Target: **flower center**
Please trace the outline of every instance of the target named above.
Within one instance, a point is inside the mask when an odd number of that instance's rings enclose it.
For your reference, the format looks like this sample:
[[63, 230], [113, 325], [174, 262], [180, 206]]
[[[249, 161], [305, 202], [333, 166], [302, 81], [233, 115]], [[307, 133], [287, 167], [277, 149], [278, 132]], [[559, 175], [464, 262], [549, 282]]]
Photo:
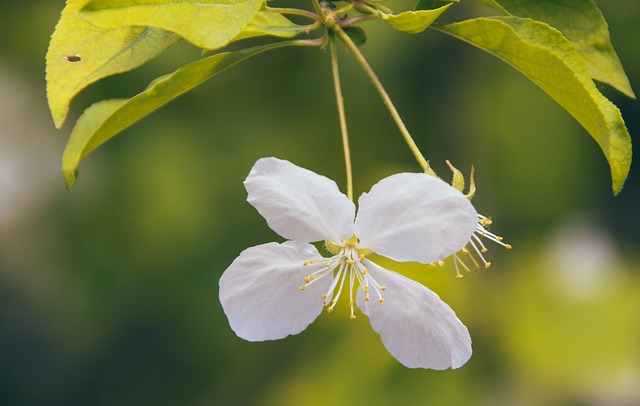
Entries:
[[326, 242], [327, 249], [334, 255], [329, 258], [321, 258], [305, 261], [303, 265], [311, 267], [315, 270], [303, 279], [305, 284], [298, 288], [302, 291], [306, 290], [308, 286], [328, 275], [332, 275], [332, 282], [327, 292], [322, 295], [323, 305], [327, 306], [327, 313], [332, 312], [348, 281], [348, 288], [350, 312], [349, 319], [355, 319], [354, 308], [354, 291], [361, 288], [363, 292], [365, 301], [370, 301], [370, 293], [371, 289], [376, 294], [380, 303], [385, 302], [381, 292], [387, 288], [379, 284], [370, 274], [361, 261], [372, 251], [365, 249], [359, 249], [357, 245], [357, 238], [354, 236], [340, 244], [329, 241]]

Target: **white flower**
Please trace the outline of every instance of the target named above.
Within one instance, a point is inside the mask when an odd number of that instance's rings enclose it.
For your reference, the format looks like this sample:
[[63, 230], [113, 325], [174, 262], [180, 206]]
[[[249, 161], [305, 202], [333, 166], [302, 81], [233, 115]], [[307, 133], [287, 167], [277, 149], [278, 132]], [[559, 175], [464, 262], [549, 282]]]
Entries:
[[[249, 201], [279, 235], [290, 240], [281, 244], [269, 243], [248, 248], [229, 266], [220, 279], [220, 300], [231, 327], [239, 337], [251, 341], [273, 340], [300, 333], [320, 314], [324, 305], [331, 312], [342, 293], [349, 298], [350, 318], [355, 318], [354, 304], [368, 317], [374, 330], [380, 334], [383, 344], [392, 355], [408, 368], [456, 369], [466, 363], [472, 353], [469, 333], [450, 307], [434, 293], [418, 283], [377, 265], [366, 258], [372, 252], [399, 261], [412, 261], [427, 264], [442, 260], [465, 246], [476, 228], [478, 216], [468, 199], [457, 190], [435, 177], [420, 173], [401, 173], [385, 178], [360, 197], [357, 217], [354, 203], [341, 193], [334, 181], [286, 161], [273, 158], [263, 158], [256, 162], [245, 182]], [[310, 242], [324, 241], [332, 257], [323, 257]]]

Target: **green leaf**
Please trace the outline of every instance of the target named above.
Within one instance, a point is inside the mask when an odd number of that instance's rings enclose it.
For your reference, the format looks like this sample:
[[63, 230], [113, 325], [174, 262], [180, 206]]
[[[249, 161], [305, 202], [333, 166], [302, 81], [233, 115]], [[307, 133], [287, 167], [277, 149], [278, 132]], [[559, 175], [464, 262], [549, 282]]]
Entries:
[[366, 31], [360, 27], [356, 26], [351, 26], [343, 28], [345, 32], [354, 43], [358, 47], [359, 47], [365, 44], [367, 39]]
[[88, 108], [79, 119], [71, 134], [62, 158], [62, 169], [65, 182], [69, 189], [75, 183], [77, 171], [80, 161], [99, 146], [133, 124], [167, 103], [210, 78], [251, 57], [266, 51], [292, 45], [305, 45], [300, 42], [281, 42], [273, 44], [251, 48], [235, 52], [230, 52], [213, 55], [187, 65], [166, 76], [159, 78], [152, 82], [146, 90], [130, 99], [122, 99], [105, 101], [97, 103]]
[[178, 36], [159, 29], [140, 27], [123, 27], [112, 29], [98, 27], [77, 17], [76, 13], [88, 0], [69, 0], [62, 12], [61, 17], [52, 36], [46, 58], [46, 77], [48, 102], [55, 125], [60, 129], [66, 118], [70, 102], [85, 87], [104, 77], [133, 69], [154, 58], [180, 39]]
[[210, 50], [221, 48], [229, 43], [252, 19], [257, 12], [264, 0], [90, 0], [78, 15], [90, 22], [100, 26], [111, 28], [125, 26], [147, 26], [159, 28], [173, 32], [199, 47]]
[[591, 78], [610, 85], [631, 98], [635, 97], [628, 78], [612, 45], [607, 24], [601, 11], [593, 0], [499, 0], [500, 4], [513, 15], [533, 19], [544, 22], [561, 31], [570, 41], [583, 59]]
[[249, 23], [234, 37], [232, 41], [261, 36], [273, 36], [283, 38], [291, 38], [305, 31], [308, 27], [297, 25], [279, 13], [266, 9], [262, 9], [257, 12]]
[[402, 12], [396, 15], [388, 14], [383, 14], [382, 16], [384, 20], [388, 22], [390, 26], [396, 30], [412, 34], [420, 33], [430, 26], [440, 15], [450, 7], [452, 3], [451, 2], [435, 9], [411, 11]]
[[446, 4], [450, 4], [454, 2], [459, 2], [459, 0], [420, 0], [415, 8], [417, 10], [429, 10], [438, 8]]
[[439, 27], [439, 30], [465, 41], [496, 56], [516, 68], [545, 91], [575, 118], [584, 127], [600, 146], [610, 166], [613, 183], [614, 195], [619, 193], [629, 172], [631, 160], [631, 140], [619, 110], [598, 91], [584, 65], [583, 60], [567, 39], [560, 32], [544, 23], [515, 17], [475, 18], [474, 19]]
[[504, 15], [510, 15], [510, 13], [504, 8], [498, 2], [494, 0], [477, 0], [493, 8], [499, 12]]

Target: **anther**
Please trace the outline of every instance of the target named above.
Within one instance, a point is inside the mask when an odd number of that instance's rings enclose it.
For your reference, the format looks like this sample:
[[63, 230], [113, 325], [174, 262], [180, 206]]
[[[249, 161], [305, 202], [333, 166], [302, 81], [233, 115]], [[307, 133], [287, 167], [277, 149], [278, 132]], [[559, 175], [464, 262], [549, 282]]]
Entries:
[[304, 285], [303, 285], [299, 287], [299, 290], [303, 291], [306, 290], [306, 286]]
[[462, 279], [463, 277], [463, 275], [461, 274], [457, 274], [456, 277], [456, 279]]
[[429, 263], [428, 266], [428, 268], [432, 268], [431, 269], [436, 267], [436, 264], [434, 263]]
[[483, 247], [481, 250], [482, 253], [486, 253], [488, 250], [488, 249]]
[[485, 269], [487, 269], [491, 266], [491, 262], [486, 262], [484, 266]]
[[359, 259], [362, 260], [366, 257], [365, 256], [364, 254], [359, 254]]
[[368, 271], [365, 269], [363, 269], [360, 273], [363, 275], [367, 274]]
[[349, 319], [353, 320], [357, 318], [356, 317], [354, 314], [350, 314], [349, 317]]
[[506, 243], [505, 248], [509, 250], [513, 248], [512, 247], [510, 244], [507, 244]]
[[355, 260], [351, 259], [347, 259], [345, 262], [349, 265], [351, 265], [355, 264]]
[[329, 306], [328, 308], [327, 306], [327, 313], [332, 313], [333, 311], [333, 306]]
[[309, 262], [308, 261], [304, 261], [303, 265], [306, 266], [310, 265], [309, 264]]
[[379, 301], [379, 303], [384, 303], [384, 298], [380, 298]]
[[304, 280], [307, 284], [308, 283], [310, 282], [310, 278], [309, 277], [305, 277]]
[[379, 287], [381, 291], [385, 291], [386, 289], [386, 287], [381, 285], [379, 285]]

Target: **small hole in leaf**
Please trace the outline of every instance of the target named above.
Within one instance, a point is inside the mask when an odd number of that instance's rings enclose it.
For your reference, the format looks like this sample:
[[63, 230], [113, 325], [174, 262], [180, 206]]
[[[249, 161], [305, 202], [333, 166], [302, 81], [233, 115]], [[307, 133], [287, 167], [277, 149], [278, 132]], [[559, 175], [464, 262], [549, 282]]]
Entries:
[[81, 56], [79, 54], [75, 54], [77, 55], [67, 56], [62, 57], [68, 62], [72, 63], [79, 62], [83, 60]]

